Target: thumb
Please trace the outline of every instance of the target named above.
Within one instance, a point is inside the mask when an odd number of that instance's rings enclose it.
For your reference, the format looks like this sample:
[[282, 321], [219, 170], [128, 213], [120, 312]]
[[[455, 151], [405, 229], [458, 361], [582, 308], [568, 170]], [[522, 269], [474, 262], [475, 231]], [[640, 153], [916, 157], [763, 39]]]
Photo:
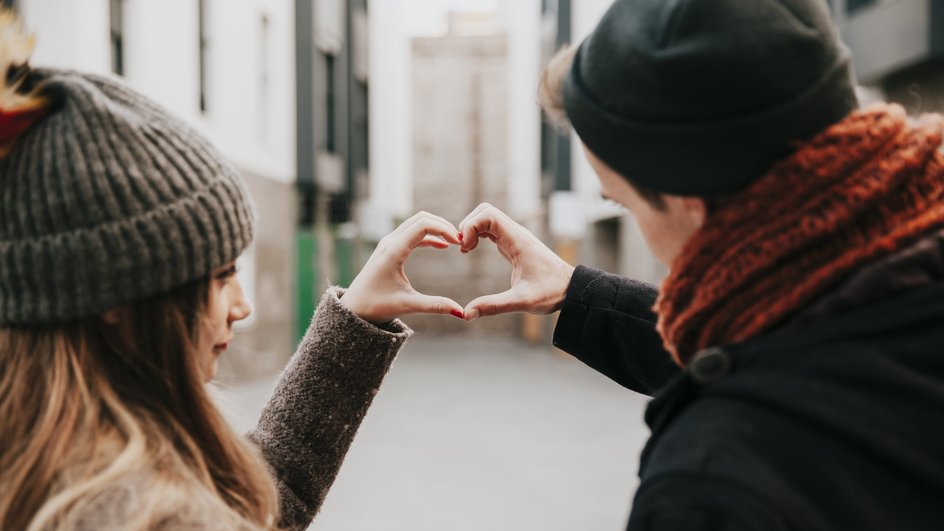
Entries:
[[416, 292], [411, 294], [409, 303], [410, 313], [443, 314], [450, 314], [458, 318], [463, 318], [463, 309], [461, 305], [449, 298], [440, 296], [430, 296]]
[[497, 294], [483, 296], [476, 299], [471, 302], [465, 307], [464, 313], [466, 321], [471, 321], [476, 319], [481, 316], [490, 316], [513, 312], [528, 311], [530, 306], [523, 294], [513, 288]]

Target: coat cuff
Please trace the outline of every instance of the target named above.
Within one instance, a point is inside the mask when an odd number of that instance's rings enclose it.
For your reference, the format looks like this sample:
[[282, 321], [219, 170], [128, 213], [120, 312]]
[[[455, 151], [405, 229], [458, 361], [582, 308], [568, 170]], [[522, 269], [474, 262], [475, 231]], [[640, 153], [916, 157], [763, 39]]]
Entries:
[[376, 324], [366, 321], [349, 310], [340, 300], [347, 290], [338, 286], [331, 286], [325, 291], [318, 309], [322, 312], [326, 312], [328, 317], [339, 322], [341, 326], [361, 334], [374, 335], [378, 334], [381, 336], [388, 335], [405, 340], [414, 334], [413, 330], [400, 319], [395, 319], [386, 323]]
[[575, 269], [568, 286], [564, 300], [562, 304], [553, 336], [552, 342], [554, 346], [570, 354], [576, 351], [589, 310], [589, 306], [586, 301], [591, 298], [586, 292], [602, 272], [578, 264]]

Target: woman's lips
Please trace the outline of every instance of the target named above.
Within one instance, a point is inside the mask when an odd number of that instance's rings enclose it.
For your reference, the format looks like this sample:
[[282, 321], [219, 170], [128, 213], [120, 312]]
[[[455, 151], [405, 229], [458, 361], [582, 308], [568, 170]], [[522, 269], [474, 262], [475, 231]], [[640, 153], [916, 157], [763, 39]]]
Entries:
[[227, 349], [230, 342], [234, 339], [234, 335], [230, 335], [225, 341], [218, 343], [213, 346], [214, 351], [217, 351], [221, 353]]

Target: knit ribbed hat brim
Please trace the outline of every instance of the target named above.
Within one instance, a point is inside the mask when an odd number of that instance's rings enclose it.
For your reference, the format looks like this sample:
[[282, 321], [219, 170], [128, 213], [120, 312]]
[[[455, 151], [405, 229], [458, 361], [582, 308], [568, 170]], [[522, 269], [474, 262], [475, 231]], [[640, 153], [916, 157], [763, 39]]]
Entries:
[[0, 165], [0, 325], [21, 325], [66, 321], [100, 313], [118, 305], [146, 298], [208, 275], [214, 269], [236, 258], [253, 238], [254, 213], [240, 175], [202, 137], [167, 112], [116, 79], [60, 70], [42, 70], [36, 74], [61, 97], [54, 112], [27, 131]]
[[577, 134], [591, 152], [626, 179], [655, 191], [680, 195], [715, 196], [737, 193], [805, 140], [846, 116], [857, 107], [849, 52], [839, 41], [824, 2], [817, 0], [770, 0], [746, 2], [739, 0], [617, 0], [579, 49], [564, 84], [564, 107]]

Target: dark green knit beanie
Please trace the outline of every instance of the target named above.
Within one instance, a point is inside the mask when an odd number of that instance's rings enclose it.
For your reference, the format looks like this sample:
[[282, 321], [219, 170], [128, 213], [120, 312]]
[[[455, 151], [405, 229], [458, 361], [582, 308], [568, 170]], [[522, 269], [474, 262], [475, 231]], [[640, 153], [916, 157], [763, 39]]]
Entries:
[[[21, 90], [28, 85], [37, 86], [48, 101], [39, 118], [22, 132], [16, 125], [20, 115], [0, 107], [0, 139], [9, 142], [7, 155], [0, 161], [0, 326], [61, 322], [101, 313], [115, 306], [158, 294], [205, 276], [218, 267], [239, 256], [253, 236], [254, 214], [240, 176], [202, 137], [154, 103], [112, 78], [60, 70], [33, 70]], [[15, 138], [8, 138], [12, 126]], [[12, 67], [6, 78], [14, 77]]]
[[848, 51], [839, 41], [824, 0], [617, 0], [579, 49], [564, 85], [564, 108], [579, 137], [594, 154], [627, 179], [652, 190], [680, 195], [708, 196], [733, 194], [764, 173], [772, 163], [788, 154], [797, 141], [806, 139], [847, 115], [857, 107]]

